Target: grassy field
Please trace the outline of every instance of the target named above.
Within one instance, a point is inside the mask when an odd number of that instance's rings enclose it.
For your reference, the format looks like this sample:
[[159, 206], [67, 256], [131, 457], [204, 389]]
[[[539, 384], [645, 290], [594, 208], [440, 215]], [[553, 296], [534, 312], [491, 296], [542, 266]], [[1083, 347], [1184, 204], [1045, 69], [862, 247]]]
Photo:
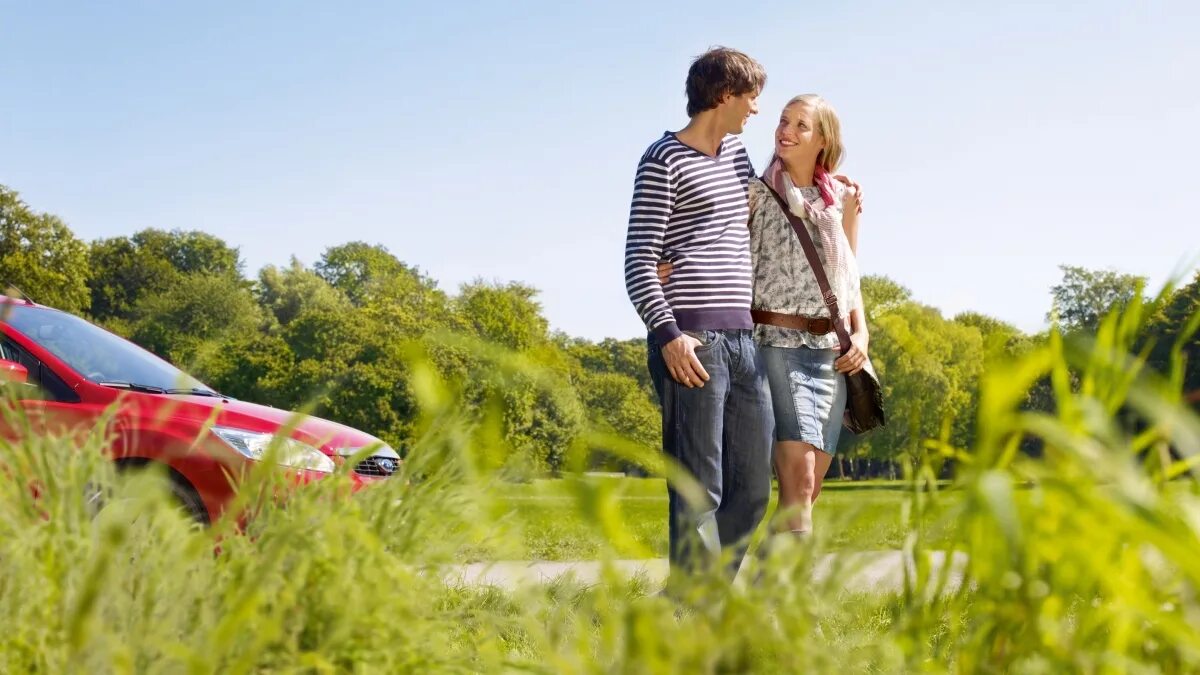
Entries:
[[[839, 672], [852, 673], [1200, 673], [1200, 479], [1200, 421], [1169, 383], [1138, 378], [1127, 356], [1133, 328], [1108, 320], [1089, 350], [1065, 350], [1057, 337], [1016, 364], [984, 377], [977, 438], [971, 448], [922, 447], [956, 461], [956, 484], [918, 491], [888, 483], [831, 484], [817, 505], [817, 536], [802, 546], [771, 547], [752, 582], [732, 589], [720, 571], [684, 577], [666, 594], [610, 571], [588, 586], [569, 581], [508, 590], [446, 582], [443, 572], [466, 560], [649, 558], [664, 555], [666, 506], [663, 481], [585, 477], [511, 485], [497, 478], [504, 447], [503, 427], [465, 416], [451, 392], [429, 385], [422, 395], [422, 437], [408, 452], [400, 475], [351, 496], [346, 475], [316, 481], [278, 505], [275, 497], [295, 487], [272, 465], [260, 463], [244, 482], [232, 513], [254, 512], [244, 527], [229, 517], [203, 529], [185, 522], [148, 475], [117, 475], [93, 438], [89, 451], [53, 438], [0, 444], [0, 467], [21, 479], [0, 481], [0, 672], [227, 673], [477, 673]], [[820, 577], [816, 565], [828, 551], [893, 549], [903, 545], [915, 564], [898, 592], [850, 590], [843, 568]], [[932, 571], [927, 553], [951, 548], [966, 560], [962, 583], [948, 589]], [[1028, 388], [1041, 377], [1053, 381], [1055, 412], [1025, 411]], [[1135, 437], [1114, 422], [1122, 409], [1140, 414], [1148, 426]], [[113, 497], [96, 513], [80, 498], [98, 488]], [[1037, 457], [1018, 452], [1030, 434], [1044, 441]], [[938, 457], [924, 456], [913, 471], [932, 477]]]
[[[667, 502], [665, 482], [661, 479], [586, 477], [578, 479], [541, 480], [526, 484], [511, 484], [500, 490], [495, 505], [497, 520], [517, 531], [525, 549], [503, 551], [480, 549], [472, 554], [473, 559], [521, 554], [533, 560], [587, 560], [609, 555], [626, 558], [665, 557], [667, 549]], [[862, 550], [898, 549], [911, 529], [905, 520], [905, 508], [914, 498], [910, 485], [897, 481], [871, 481], [862, 483], [836, 482], [827, 485], [814, 509], [817, 532], [827, 550]], [[956, 492], [942, 492], [935, 506], [927, 510], [920, 522], [920, 529], [928, 538], [927, 545], [937, 546], [948, 538], [948, 511], [961, 501]], [[610, 539], [588, 516], [588, 494], [608, 497], [627, 538]], [[777, 494], [773, 493], [769, 513], [775, 510]], [[765, 524], [758, 537], [765, 534]]]

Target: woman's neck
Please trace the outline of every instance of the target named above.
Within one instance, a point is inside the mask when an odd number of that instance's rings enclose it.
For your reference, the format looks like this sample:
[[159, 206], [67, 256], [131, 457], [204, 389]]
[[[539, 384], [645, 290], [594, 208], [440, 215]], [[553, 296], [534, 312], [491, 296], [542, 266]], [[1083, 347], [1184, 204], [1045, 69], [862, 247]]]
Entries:
[[794, 185], [798, 187], [808, 187], [814, 185], [815, 163], [808, 163], [798, 166], [783, 160], [783, 165], [789, 177]]

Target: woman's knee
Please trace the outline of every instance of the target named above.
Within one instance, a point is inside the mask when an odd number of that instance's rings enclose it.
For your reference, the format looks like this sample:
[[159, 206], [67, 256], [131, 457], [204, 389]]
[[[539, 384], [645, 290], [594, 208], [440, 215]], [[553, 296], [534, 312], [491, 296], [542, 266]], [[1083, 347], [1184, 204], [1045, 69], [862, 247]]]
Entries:
[[797, 487], [799, 491], [803, 496], [811, 498], [815, 495], [819, 488], [819, 483], [815, 463], [811, 461], [804, 463], [799, 472], [799, 483]]

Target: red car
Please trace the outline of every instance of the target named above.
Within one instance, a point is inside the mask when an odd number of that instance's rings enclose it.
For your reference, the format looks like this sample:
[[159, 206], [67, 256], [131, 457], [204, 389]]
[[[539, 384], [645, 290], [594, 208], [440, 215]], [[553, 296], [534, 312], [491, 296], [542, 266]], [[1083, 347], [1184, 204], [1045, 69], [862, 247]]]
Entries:
[[193, 517], [206, 524], [221, 515], [232, 498], [240, 475], [264, 456], [278, 433], [272, 458], [303, 483], [326, 476], [350, 456], [364, 456], [351, 473], [356, 488], [394, 474], [402, 461], [394, 450], [372, 435], [337, 423], [223, 396], [173, 365], [130, 342], [71, 314], [0, 294], [0, 384], [6, 381], [29, 422], [14, 426], [6, 421], [11, 415], [0, 415], [0, 437], [17, 442], [25, 432], [68, 434], [89, 431], [101, 422], [106, 410], [115, 404], [106, 450], [122, 469], [156, 462], [167, 467], [173, 493]]

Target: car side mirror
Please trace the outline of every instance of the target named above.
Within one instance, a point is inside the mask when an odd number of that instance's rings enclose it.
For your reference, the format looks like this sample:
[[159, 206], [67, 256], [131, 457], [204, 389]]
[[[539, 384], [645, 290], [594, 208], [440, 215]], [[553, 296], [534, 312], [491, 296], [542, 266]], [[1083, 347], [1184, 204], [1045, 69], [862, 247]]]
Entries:
[[26, 367], [19, 363], [12, 361], [4, 360], [0, 360], [0, 383], [11, 383], [26, 384], [28, 381], [28, 371]]

